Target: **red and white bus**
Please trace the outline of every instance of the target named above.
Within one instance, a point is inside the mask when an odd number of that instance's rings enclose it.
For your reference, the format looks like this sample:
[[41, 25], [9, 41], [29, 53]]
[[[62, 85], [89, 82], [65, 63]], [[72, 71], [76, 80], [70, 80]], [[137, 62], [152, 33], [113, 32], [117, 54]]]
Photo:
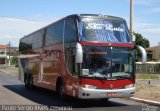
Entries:
[[[67, 95], [82, 99], [97, 99], [129, 97], [133, 96], [135, 92], [135, 44], [133, 43], [131, 35], [127, 27], [126, 21], [122, 18], [105, 15], [89, 14], [77, 14], [73, 15], [70, 15], [56, 22], [51, 24], [28, 35], [20, 39], [19, 49], [20, 53], [19, 58], [19, 79], [24, 81], [26, 88], [32, 88], [32, 86], [36, 86], [52, 90], [57, 92], [61, 96]], [[145, 51], [142, 47], [138, 47], [142, 53], [143, 62], [145, 62], [146, 55]]]

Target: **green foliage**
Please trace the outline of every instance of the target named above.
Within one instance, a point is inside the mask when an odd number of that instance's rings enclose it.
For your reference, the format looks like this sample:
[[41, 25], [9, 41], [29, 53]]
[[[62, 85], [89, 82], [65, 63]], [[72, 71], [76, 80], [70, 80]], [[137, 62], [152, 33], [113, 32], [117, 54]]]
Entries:
[[136, 38], [136, 45], [143, 46], [141, 47], [148, 48], [150, 45], [150, 43], [148, 39], [144, 38], [141, 34], [137, 33], [134, 33], [134, 34]]
[[18, 62], [18, 57], [15, 57], [15, 56], [11, 58], [11, 65], [16, 65]]

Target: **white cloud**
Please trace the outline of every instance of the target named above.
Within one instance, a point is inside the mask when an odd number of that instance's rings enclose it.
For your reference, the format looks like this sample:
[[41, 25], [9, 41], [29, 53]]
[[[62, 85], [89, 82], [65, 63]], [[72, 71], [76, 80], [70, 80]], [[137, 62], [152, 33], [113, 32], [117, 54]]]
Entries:
[[134, 0], [134, 4], [137, 5], [150, 5], [157, 0]]
[[[157, 42], [160, 42], [160, 24], [154, 24], [149, 22], [146, 18], [142, 17], [136, 17], [134, 20], [134, 32], [142, 34], [143, 37], [148, 39], [150, 42], [150, 46], [155, 46], [159, 43]], [[130, 21], [129, 18], [125, 17], [126, 20], [129, 28], [130, 25]]]
[[23, 37], [23, 36], [28, 34], [38, 29], [39, 29], [44, 26], [50, 23], [48, 20], [48, 22], [44, 21], [46, 22], [40, 21], [34, 21], [22, 19], [15, 18], [5, 17], [0, 17], [0, 44], [5, 44], [9, 42], [10, 41], [11, 41], [13, 46], [16, 45], [14, 46], [18, 46], [19, 40], [19, 38]]
[[147, 12], [154, 13], [160, 13], [160, 7], [155, 7], [153, 8], [149, 11]]
[[140, 23], [136, 23], [135, 26], [137, 29], [143, 32], [148, 32], [158, 34], [156, 33], [160, 33], [160, 24], [153, 24], [149, 23], [139, 22]]
[[154, 24], [146, 22], [141, 22], [143, 21], [139, 22], [135, 22], [135, 29], [134, 27], [136, 33], [137, 32], [142, 34], [142, 35], [150, 41], [150, 45], [153, 46], [157, 45], [158, 43], [159, 41], [160, 43], [160, 24]]

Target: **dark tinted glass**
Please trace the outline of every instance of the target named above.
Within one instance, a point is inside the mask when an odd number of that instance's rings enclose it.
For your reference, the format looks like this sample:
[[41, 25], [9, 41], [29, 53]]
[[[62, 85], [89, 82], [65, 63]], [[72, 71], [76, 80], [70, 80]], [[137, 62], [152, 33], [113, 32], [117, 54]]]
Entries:
[[77, 33], [75, 21], [72, 19], [66, 19], [65, 22], [65, 42], [73, 42], [77, 40]]
[[126, 22], [121, 20], [122, 21], [118, 20], [106, 19], [92, 19], [86, 18], [82, 19], [79, 23], [80, 40], [81, 41], [90, 41], [107, 42], [117, 42], [130, 43], [131, 41], [131, 36], [127, 27]]
[[40, 30], [40, 31], [34, 33], [21, 39], [20, 41], [19, 48], [20, 52], [22, 53], [27, 50], [36, 49], [43, 47], [42, 46], [42, 41], [44, 34], [44, 30]]
[[62, 21], [60, 22], [58, 22], [52, 25], [47, 28], [46, 37], [46, 44], [45, 42], [46, 46], [53, 44], [62, 43], [63, 41], [63, 26], [64, 22]]
[[119, 78], [126, 76], [124, 77], [129, 77], [134, 76], [134, 51], [132, 48], [120, 47], [101, 47], [87, 46], [83, 46], [83, 51], [84, 51], [83, 55], [82, 71], [82, 75], [86, 76], [87, 77], [97, 77], [104, 78], [111, 77], [112, 74], [112, 77], [116, 78], [121, 77]]
[[42, 47], [42, 41], [44, 34], [44, 30], [40, 30], [42, 31], [39, 31], [36, 33], [30, 36], [32, 39], [32, 47], [33, 49], [37, 49]]
[[19, 49], [20, 53], [24, 53], [27, 49], [28, 50], [32, 49], [32, 38], [30, 37], [26, 37], [20, 40]]

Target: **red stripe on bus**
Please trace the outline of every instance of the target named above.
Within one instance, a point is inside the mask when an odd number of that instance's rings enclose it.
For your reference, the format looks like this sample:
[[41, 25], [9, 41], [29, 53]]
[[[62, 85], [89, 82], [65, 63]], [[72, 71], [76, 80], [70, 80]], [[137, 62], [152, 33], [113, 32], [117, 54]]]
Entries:
[[114, 89], [123, 88], [128, 85], [133, 84], [135, 84], [135, 78], [130, 79], [116, 80], [100, 80], [94, 79], [82, 78], [80, 79], [79, 80], [80, 84], [83, 85], [91, 85], [95, 86], [99, 89], [111, 89], [111, 87]]
[[126, 47], [134, 47], [134, 44], [128, 43], [110, 43], [106, 42], [108, 43], [104, 42], [99, 42], [94, 41], [90, 42], [80, 42], [81, 45], [96, 46], [113, 46]]

